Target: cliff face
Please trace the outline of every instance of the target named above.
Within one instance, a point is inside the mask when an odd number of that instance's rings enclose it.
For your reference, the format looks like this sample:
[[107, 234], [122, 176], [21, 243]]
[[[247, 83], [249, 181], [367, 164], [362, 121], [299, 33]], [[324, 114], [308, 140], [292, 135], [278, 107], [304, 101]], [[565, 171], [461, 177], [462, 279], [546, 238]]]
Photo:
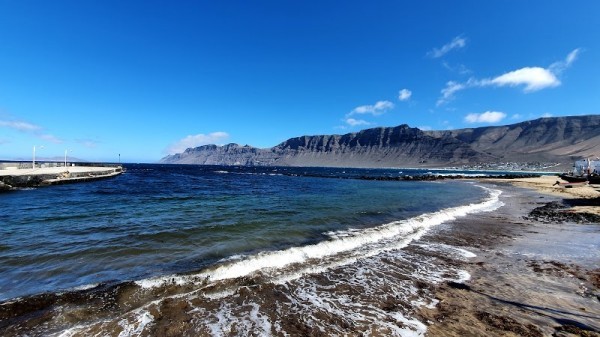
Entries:
[[275, 165], [275, 155], [271, 150], [255, 148], [250, 146], [240, 146], [236, 144], [228, 144], [223, 146], [211, 145], [207, 145], [194, 148], [188, 148], [182, 153], [167, 156], [160, 160], [161, 163], [184, 164], [215, 165], [221, 165], [230, 166], [234, 165], [249, 166], [264, 166]]
[[162, 159], [161, 163], [186, 164], [263, 166], [311, 166], [358, 167], [425, 166], [456, 165], [481, 162], [532, 161], [547, 161], [568, 163], [576, 158], [600, 155], [600, 115], [545, 118], [505, 126], [439, 131], [424, 131], [404, 125], [386, 128], [374, 128], [343, 135], [331, 135], [303, 136], [290, 139], [272, 148], [262, 149], [234, 144], [222, 146], [209, 145], [188, 149], [182, 153], [168, 156]]
[[600, 115], [592, 115], [588, 116], [578, 116], [547, 118], [543, 118], [505, 126], [454, 130], [450, 131], [434, 131], [429, 133], [433, 136], [442, 137], [452, 137], [469, 144], [472, 149], [478, 152], [486, 153], [501, 161], [570, 161], [583, 157], [595, 157], [600, 155]]
[[271, 149], [279, 156], [277, 162], [281, 165], [304, 166], [340, 166], [381, 167], [403, 165], [433, 164], [455, 162], [465, 163], [472, 162], [476, 159], [486, 159], [487, 155], [481, 155], [472, 150], [468, 145], [452, 137], [443, 136], [437, 137], [427, 134], [416, 128], [411, 128], [406, 125], [391, 128], [374, 128], [343, 135], [317, 136], [304, 136], [290, 139]]

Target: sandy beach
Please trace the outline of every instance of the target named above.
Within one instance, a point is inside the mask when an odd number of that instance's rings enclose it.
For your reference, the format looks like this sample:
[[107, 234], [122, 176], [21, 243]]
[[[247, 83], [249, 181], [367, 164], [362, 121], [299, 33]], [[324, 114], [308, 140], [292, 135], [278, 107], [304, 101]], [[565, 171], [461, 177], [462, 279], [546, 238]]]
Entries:
[[600, 214], [600, 205], [596, 204], [591, 206], [583, 206], [580, 204], [585, 204], [585, 200], [595, 199], [600, 197], [600, 186], [596, 185], [583, 185], [568, 188], [557, 184], [555, 182], [566, 183], [565, 181], [556, 176], [548, 175], [537, 178], [526, 178], [507, 180], [498, 179], [490, 181], [501, 183], [509, 183], [516, 186], [532, 189], [540, 193], [555, 196], [563, 199], [574, 204], [571, 211], [580, 212], [584, 212], [596, 214]]
[[[478, 255], [467, 262], [452, 261], [472, 274], [470, 280], [462, 283], [448, 282], [440, 285], [433, 291], [438, 302], [434, 309], [424, 309], [420, 311], [423, 320], [429, 323], [427, 336], [600, 336], [600, 223], [587, 221], [565, 221], [561, 214], [582, 214], [594, 220], [600, 208], [600, 193], [588, 186], [569, 188], [552, 186], [557, 179], [554, 175], [538, 178], [486, 181], [485, 184], [495, 184], [504, 191], [501, 199], [506, 205], [495, 212], [460, 219], [432, 233], [425, 240], [436, 241], [465, 248]], [[546, 216], [541, 219], [531, 216], [532, 210], [550, 204], [561, 204], [565, 207], [554, 210], [556, 216]]]

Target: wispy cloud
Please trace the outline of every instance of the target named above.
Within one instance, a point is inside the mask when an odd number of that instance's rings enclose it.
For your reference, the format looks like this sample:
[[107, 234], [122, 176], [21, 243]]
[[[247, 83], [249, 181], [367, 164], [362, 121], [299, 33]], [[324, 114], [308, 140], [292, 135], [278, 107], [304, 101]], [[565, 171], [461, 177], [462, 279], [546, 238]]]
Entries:
[[398, 98], [401, 101], [406, 101], [410, 99], [412, 95], [412, 91], [411, 91], [407, 89], [402, 89], [399, 91]]
[[465, 47], [466, 45], [467, 39], [461, 36], [456, 36], [453, 40], [439, 48], [434, 48], [430, 51], [426, 55], [432, 58], [439, 58], [443, 56], [449, 52], [455, 49], [459, 49]]
[[369, 125], [372, 124], [364, 120], [357, 119], [351, 118], [347, 118], [346, 120], [345, 118], [345, 123], [351, 126]]
[[371, 125], [372, 123], [368, 122], [367, 120], [354, 118], [351, 116], [358, 115], [367, 115], [378, 116], [384, 114], [395, 106], [392, 102], [385, 100], [378, 101], [372, 105], [364, 105], [354, 108], [351, 112], [347, 113], [343, 120], [345, 124], [351, 127]]
[[386, 112], [394, 107], [394, 104], [391, 102], [386, 100], [384, 101], [379, 101], [372, 105], [365, 105], [359, 106], [353, 109], [347, 116], [351, 116], [357, 114], [370, 114], [375, 116], [380, 115]]
[[202, 145], [213, 144], [221, 144], [229, 138], [229, 134], [225, 132], [214, 132], [209, 134], [205, 134], [189, 135], [182, 139], [170, 145], [165, 151], [168, 154], [172, 154], [184, 152], [188, 148], [192, 148], [197, 147]]
[[27, 122], [16, 120], [0, 120], [0, 127], [3, 127], [15, 130], [19, 132], [28, 133], [32, 134], [39, 138], [49, 142], [58, 143], [62, 143], [63, 141], [57, 137], [53, 135], [43, 132], [43, 128], [41, 126]]
[[553, 114], [549, 113], [545, 113], [540, 117], [544, 118], [548, 118], [553, 117]]
[[462, 84], [457, 82], [451, 81], [450, 81], [446, 83], [446, 87], [445, 88], [441, 90], [442, 95], [438, 100], [436, 104], [438, 106], [439, 106], [448, 102], [454, 99], [454, 94], [459, 91], [464, 89], [467, 87], [466, 84]]
[[468, 114], [465, 118], [465, 122], [470, 123], [494, 123], [498, 122], [502, 120], [506, 117], [506, 114], [502, 112], [492, 111], [487, 111], [479, 114], [475, 113]]
[[444, 61], [442, 64], [447, 70], [457, 73], [461, 75], [467, 75], [471, 73], [473, 72], [463, 64], [459, 64], [455, 66], [452, 66], [448, 63]]
[[547, 68], [537, 67], [525, 67], [491, 78], [482, 79], [470, 78], [467, 82], [461, 83], [452, 81], [446, 82], [446, 87], [441, 90], [441, 96], [437, 102], [438, 106], [446, 103], [452, 100], [457, 92], [468, 88], [477, 87], [486, 87], [490, 86], [501, 87], [507, 86], [512, 87], [523, 87], [523, 92], [528, 93], [559, 86], [561, 83], [557, 76], [573, 64], [580, 52], [579, 48], [569, 53], [563, 61], [556, 62]]
[[569, 53], [565, 59], [561, 61], [558, 61], [552, 64], [549, 68], [552, 73], [559, 75], [565, 70], [570, 67], [572, 63], [576, 60], [581, 52], [581, 48], [577, 48]]
[[22, 132], [33, 132], [38, 131], [42, 129], [40, 126], [25, 122], [21, 121], [9, 120], [0, 120], [0, 127], [5, 127], [16, 130]]

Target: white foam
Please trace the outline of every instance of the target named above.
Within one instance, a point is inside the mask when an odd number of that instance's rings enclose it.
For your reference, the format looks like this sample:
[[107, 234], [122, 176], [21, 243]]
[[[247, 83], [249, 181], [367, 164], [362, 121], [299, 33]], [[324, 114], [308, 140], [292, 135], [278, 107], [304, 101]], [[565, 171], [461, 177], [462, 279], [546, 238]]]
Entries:
[[454, 253], [454, 252], [458, 253], [462, 257], [468, 259], [478, 256], [474, 253], [465, 249], [445, 244], [439, 243], [423, 243], [417, 245], [420, 247], [428, 250], [435, 251], [440, 251], [440, 248], [445, 251], [449, 253]]
[[457, 272], [458, 276], [456, 280], [455, 281], [459, 283], [461, 283], [467, 281], [471, 279], [471, 274], [464, 270], [458, 270]]
[[[324, 259], [342, 253], [357, 251], [360, 256], [372, 256], [386, 250], [402, 248], [412, 241], [417, 240], [432, 227], [472, 213], [492, 211], [505, 204], [498, 199], [502, 191], [476, 185], [490, 194], [483, 202], [444, 209], [436, 212], [423, 214], [406, 220], [396, 221], [376, 227], [358, 230], [354, 229], [332, 233], [328, 233], [331, 239], [311, 245], [289, 248], [284, 250], [269, 252], [263, 252], [237, 260], [228, 261], [213, 269], [207, 270], [195, 275], [187, 276], [168, 276], [136, 281], [136, 284], [144, 288], [158, 287], [168, 283], [182, 285], [191, 283], [196, 284], [205, 281], [215, 281], [242, 277], [258, 271], [276, 270], [290, 265], [303, 263], [313, 259]], [[356, 260], [351, 258], [350, 260], [329, 265], [335, 267]], [[457, 249], [467, 257], [471, 257], [471, 253], [465, 250]], [[380, 243], [389, 243], [384, 246]]]
[[208, 293], [204, 293], [203, 296], [209, 299], [216, 300], [214, 299], [219, 299], [234, 295], [235, 293], [235, 289], [227, 289], [229, 290], [225, 290], [216, 292]]
[[129, 321], [125, 318], [120, 321], [119, 324], [123, 329], [118, 336], [121, 337], [126, 337], [130, 336], [139, 335], [143, 332], [146, 326], [154, 321], [154, 317], [146, 310], [141, 310], [136, 313], [136, 319], [133, 323], [129, 323]]
[[427, 330], [427, 326], [421, 322], [416, 319], [409, 319], [405, 317], [399, 313], [394, 313], [392, 316], [398, 321], [402, 323], [408, 327], [404, 328], [397, 327], [397, 335], [405, 337], [418, 336], [424, 336]]
[[74, 291], [79, 291], [91, 289], [96, 287], [100, 284], [98, 283], [92, 283], [94, 284], [89, 284], [78, 286], [71, 289]]
[[261, 313], [260, 305], [252, 302], [243, 304], [243, 306], [251, 310], [245, 315], [239, 315], [234, 311], [240, 307], [232, 307], [231, 303], [223, 302], [217, 312], [211, 313], [204, 313], [200, 316], [204, 317], [199, 323], [209, 329], [211, 336], [229, 336], [233, 328], [242, 332], [254, 331], [252, 335], [263, 336], [272, 336], [272, 325], [267, 316]]
[[[308, 279], [300, 281], [294, 288], [294, 292], [287, 298], [293, 311], [299, 313], [300, 319], [308, 325], [318, 328], [321, 332], [325, 333], [324, 328], [334, 330], [327, 332], [332, 335], [345, 335], [347, 330], [336, 330], [336, 326], [327, 326], [322, 322], [320, 312], [343, 320], [349, 324], [362, 326], [367, 334], [399, 336], [423, 336], [426, 331], [426, 326], [416, 319], [406, 317], [399, 311], [390, 312], [381, 308], [377, 305], [371, 305], [369, 301], [386, 298], [386, 293], [368, 294], [371, 289], [380, 289], [385, 285], [389, 286], [390, 296], [397, 298], [403, 294], [415, 294], [416, 288], [409, 289], [403, 285], [394, 283], [390, 284], [384, 271], [358, 269], [354, 271], [355, 265], [351, 273], [355, 276], [346, 280], [349, 285], [366, 292], [361, 295], [352, 295], [335, 291], [335, 285], [328, 285], [314, 283]], [[368, 299], [365, 303], [364, 299]]]
[[477, 255], [474, 253], [465, 249], [456, 247], [452, 247], [456, 250], [462, 253], [463, 257], [467, 258], [467, 259], [476, 257]]
[[144, 279], [135, 281], [135, 284], [143, 288], [154, 288], [162, 286], [168, 283], [181, 286], [190, 283], [196, 277], [192, 277], [183, 275], [170, 275], [172, 276], [167, 276], [152, 278]]
[[490, 196], [482, 203], [450, 208], [431, 213], [421, 215], [407, 220], [397, 221], [377, 227], [360, 230], [348, 231], [345, 236], [337, 234], [337, 238], [311, 245], [300, 247], [294, 247], [280, 251], [260, 253], [242, 260], [228, 264], [222, 265], [213, 270], [200, 274], [212, 280], [220, 280], [241, 277], [259, 270], [284, 267], [294, 263], [303, 263], [310, 259], [320, 259], [382, 241], [388, 239], [417, 234], [412, 239], [418, 238], [428, 229], [432, 227], [468, 214], [493, 210], [503, 205], [499, 200], [500, 190], [494, 190], [484, 187], [480, 187], [488, 190]]

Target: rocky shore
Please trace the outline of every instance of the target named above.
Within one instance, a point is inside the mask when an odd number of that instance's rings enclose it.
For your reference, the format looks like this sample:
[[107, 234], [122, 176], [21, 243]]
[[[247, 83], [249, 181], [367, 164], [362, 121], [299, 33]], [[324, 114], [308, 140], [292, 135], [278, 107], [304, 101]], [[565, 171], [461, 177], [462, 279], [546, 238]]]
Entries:
[[[597, 245], [600, 240], [600, 219], [597, 214], [600, 200], [587, 190], [556, 190], [549, 194], [546, 185], [551, 186], [551, 178], [545, 177], [509, 183], [505, 180], [496, 181], [504, 191], [501, 199], [506, 205], [495, 212], [460, 219], [449, 224], [432, 233], [424, 239], [464, 248], [475, 253], [476, 257], [467, 262], [451, 261], [471, 274], [470, 280], [463, 282], [446, 282], [438, 285], [432, 290], [438, 302], [434, 309], [423, 308], [419, 311], [422, 319], [428, 323], [427, 336], [600, 336], [600, 252]], [[528, 188], [513, 187], [513, 183]], [[575, 207], [589, 207], [582, 210]], [[538, 184], [545, 188], [539, 190]]]
[[[362, 176], [357, 179], [366, 180], [393, 181], [426, 181], [449, 180], [468, 179], [472, 179], [475, 177], [461, 174], [448, 174], [444, 175], [436, 174], [425, 174], [423, 175], [402, 175], [395, 177], [366, 176]], [[540, 177], [540, 174], [500, 174], [496, 175], [486, 175], [476, 176], [477, 179], [514, 179], [533, 178]]]

